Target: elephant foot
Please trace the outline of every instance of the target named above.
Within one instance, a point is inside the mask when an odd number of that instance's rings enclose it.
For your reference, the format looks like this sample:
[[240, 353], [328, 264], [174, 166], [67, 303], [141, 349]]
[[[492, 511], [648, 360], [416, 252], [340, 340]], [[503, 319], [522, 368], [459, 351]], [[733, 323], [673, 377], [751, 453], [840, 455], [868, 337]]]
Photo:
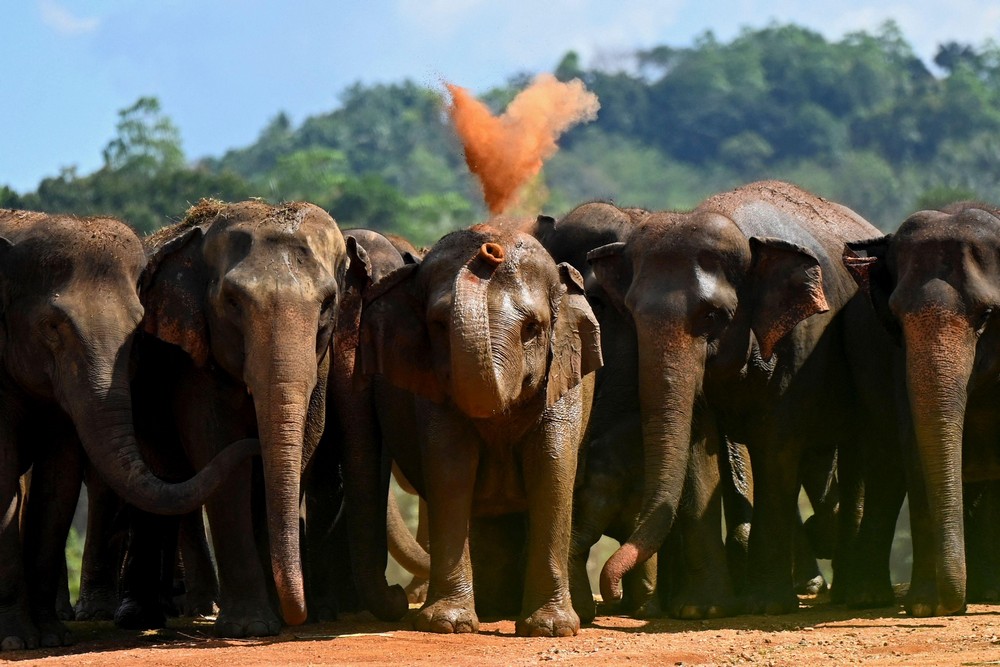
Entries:
[[578, 635], [581, 620], [570, 604], [564, 606], [544, 606], [536, 611], [526, 618], [516, 621], [515, 626], [516, 635], [532, 637], [565, 637]]
[[662, 615], [663, 611], [658, 600], [657, 596], [653, 595], [650, 599], [632, 609], [629, 613], [630, 616], [637, 619], [645, 619], [658, 617]]
[[417, 577], [413, 577], [409, 584], [404, 588], [409, 604], [422, 604], [426, 601], [429, 584], [429, 580]]
[[65, 594], [61, 593], [57, 596], [55, 608], [57, 618], [61, 621], [70, 621], [75, 620], [75, 610], [69, 599], [68, 589]]
[[966, 609], [965, 601], [961, 599], [949, 600], [940, 600], [937, 594], [936, 586], [932, 583], [922, 584], [912, 584], [907, 595], [904, 607], [908, 614], [915, 617], [924, 617], [954, 615], [964, 613]]
[[98, 588], [82, 592], [74, 608], [75, 620], [80, 621], [96, 621], [113, 620], [119, 605], [118, 595], [112, 590]]
[[731, 616], [738, 612], [738, 603], [735, 597], [724, 582], [711, 578], [700, 578], [695, 580], [690, 580], [675, 594], [670, 596], [667, 610], [670, 616], [680, 619], [689, 620], [696, 620]]
[[[834, 584], [832, 596], [835, 601], [844, 603], [850, 608], [874, 608], [892, 606], [895, 602], [895, 594], [892, 588], [888, 573], [887, 571], [880, 574], [871, 574], [861, 577], [838, 577]], [[844, 581], [843, 585], [839, 581]]]
[[309, 622], [328, 622], [338, 620], [338, 611], [336, 603], [329, 600], [322, 600], [318, 601], [309, 601], [307, 605], [309, 613]]
[[218, 609], [212, 596], [202, 597], [187, 594], [183, 602], [182, 609], [183, 615], [187, 617], [205, 617], [215, 615]]
[[75, 643], [72, 633], [69, 630], [60, 620], [54, 618], [50, 620], [38, 622], [37, 626], [39, 633], [39, 646], [43, 648], [55, 648], [65, 646], [69, 646]]
[[780, 615], [795, 612], [798, 608], [799, 601], [793, 590], [789, 589], [787, 593], [783, 595], [776, 593], [772, 590], [765, 592], [748, 594], [746, 608], [748, 614]]
[[120, 628], [130, 630], [145, 630], [162, 628], [166, 626], [166, 617], [161, 606], [158, 601], [146, 602], [126, 596], [118, 607], [114, 614], [115, 625]]
[[414, 615], [413, 626], [416, 631], [450, 634], [479, 632], [479, 620], [474, 609], [474, 600], [466, 599], [459, 602], [448, 600], [441, 600], [431, 603], [427, 603]]
[[796, 595], [811, 596], [815, 596], [826, 591], [828, 587], [826, 580], [822, 575], [817, 575], [803, 581], [796, 583], [795, 588]]
[[237, 606], [234, 610], [231, 605], [228, 609], [221, 609], [213, 628], [214, 636], [229, 638], [260, 637], [277, 635], [281, 626], [280, 620], [265, 603], [257, 606]]
[[38, 648], [40, 641], [40, 635], [38, 630], [28, 617], [20, 608], [0, 613], [0, 650], [6, 651], [11, 650], [21, 650]]

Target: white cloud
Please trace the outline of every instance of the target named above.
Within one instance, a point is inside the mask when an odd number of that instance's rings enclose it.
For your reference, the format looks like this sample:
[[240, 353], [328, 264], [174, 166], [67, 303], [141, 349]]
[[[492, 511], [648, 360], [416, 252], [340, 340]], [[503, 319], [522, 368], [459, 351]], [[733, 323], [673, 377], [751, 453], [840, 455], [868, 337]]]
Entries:
[[38, 6], [43, 23], [60, 35], [71, 36], [92, 32], [100, 26], [100, 20], [96, 18], [78, 17], [54, 0], [38, 0]]

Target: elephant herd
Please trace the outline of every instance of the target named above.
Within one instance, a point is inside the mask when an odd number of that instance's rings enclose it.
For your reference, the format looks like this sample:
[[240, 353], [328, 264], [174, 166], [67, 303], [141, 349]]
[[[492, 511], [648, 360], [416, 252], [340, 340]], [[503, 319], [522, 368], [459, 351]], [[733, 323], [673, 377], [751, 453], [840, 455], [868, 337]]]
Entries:
[[[480, 617], [514, 616], [517, 635], [572, 636], [597, 613], [585, 566], [592, 546], [605, 534], [622, 543], [600, 572], [601, 595], [623, 613], [699, 618], [794, 611], [800, 591], [821, 588], [815, 557], [833, 558], [832, 599], [855, 607], [893, 604], [888, 557], [901, 504], [908, 493], [914, 554], [906, 611], [916, 616], [960, 613], [968, 600], [1000, 598], [1000, 570], [993, 561], [992, 482], [1000, 477], [1000, 329], [992, 321], [1000, 302], [1000, 210], [972, 202], [914, 214], [887, 236], [849, 209], [786, 183], [766, 180], [714, 195], [689, 212], [657, 212], [590, 201], [559, 219], [495, 220], [446, 235], [424, 254], [371, 230], [340, 230], [330, 215], [311, 204], [201, 201], [178, 223], [141, 240], [121, 221], [0, 209], [0, 638], [3, 650], [65, 645], [73, 640], [56, 609], [65, 587], [65, 543], [84, 478], [91, 504], [77, 619], [111, 613], [123, 628], [160, 627], [173, 578], [183, 572], [190, 612], [218, 610], [214, 631], [223, 636], [274, 635], [281, 628], [359, 608], [394, 622], [408, 613], [406, 593], [386, 581], [390, 466], [426, 501], [430, 583], [422, 607], [409, 613], [414, 629], [437, 632], [476, 632]], [[797, 504], [804, 489], [816, 513], [803, 525]], [[207, 517], [215, 564], [208, 553], [202, 510]]]

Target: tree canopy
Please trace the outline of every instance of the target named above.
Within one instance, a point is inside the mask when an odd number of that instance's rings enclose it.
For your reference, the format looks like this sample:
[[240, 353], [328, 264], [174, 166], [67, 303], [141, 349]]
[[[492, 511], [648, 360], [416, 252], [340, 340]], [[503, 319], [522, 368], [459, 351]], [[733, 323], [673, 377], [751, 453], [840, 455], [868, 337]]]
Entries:
[[[708, 31], [684, 49], [666, 45], [630, 53], [627, 66], [613, 70], [584, 67], [578, 54], [569, 51], [553, 68], [560, 80], [580, 78], [602, 101], [597, 121], [568, 132], [534, 190], [550, 194], [543, 211], [557, 216], [583, 200], [601, 198], [654, 209], [691, 207], [708, 194], [759, 178], [783, 178], [852, 207], [883, 229], [891, 230], [913, 210], [963, 198], [989, 199], [1000, 176], [1000, 46], [942, 43], [934, 60], [935, 74], [915, 54], [895, 24], [889, 21], [876, 31], [852, 33], [835, 42], [800, 26], [776, 24], [744, 31], [725, 44]], [[81, 176], [73, 167], [42, 181], [34, 192], [18, 193], [0, 183], [0, 206], [119, 216], [145, 233], [182, 216], [187, 207], [205, 195], [232, 200], [255, 196], [271, 200], [307, 199], [329, 210], [343, 227], [366, 226], [402, 234], [419, 244], [429, 244], [446, 231], [486, 217], [478, 187], [467, 171], [461, 148], [449, 124], [440, 92], [406, 81], [394, 84], [354, 85], [343, 91], [339, 107], [295, 125], [285, 113], [277, 113], [252, 144], [193, 164], [185, 158], [178, 130], [153, 96], [120, 111], [116, 134], [107, 144], [101, 169]], [[515, 72], [505, 84], [481, 95], [486, 103], [499, 112], [531, 78]]]

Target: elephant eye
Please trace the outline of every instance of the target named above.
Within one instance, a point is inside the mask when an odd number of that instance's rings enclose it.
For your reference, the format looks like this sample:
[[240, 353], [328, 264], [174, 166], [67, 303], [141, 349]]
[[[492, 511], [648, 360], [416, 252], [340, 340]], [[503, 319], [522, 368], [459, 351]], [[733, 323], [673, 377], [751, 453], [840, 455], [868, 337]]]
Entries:
[[993, 313], [993, 307], [987, 307], [981, 314], [978, 323], [976, 331], [976, 335], [981, 335], [989, 323], [989, 322]]
[[541, 324], [536, 320], [532, 319], [525, 322], [522, 328], [522, 341], [527, 342], [533, 340], [539, 336], [541, 332]]
[[696, 333], [707, 336], [712, 339], [718, 338], [722, 333], [723, 329], [728, 325], [732, 317], [731, 313], [725, 308], [719, 307], [710, 307], [700, 316], [700, 321], [696, 325]]

